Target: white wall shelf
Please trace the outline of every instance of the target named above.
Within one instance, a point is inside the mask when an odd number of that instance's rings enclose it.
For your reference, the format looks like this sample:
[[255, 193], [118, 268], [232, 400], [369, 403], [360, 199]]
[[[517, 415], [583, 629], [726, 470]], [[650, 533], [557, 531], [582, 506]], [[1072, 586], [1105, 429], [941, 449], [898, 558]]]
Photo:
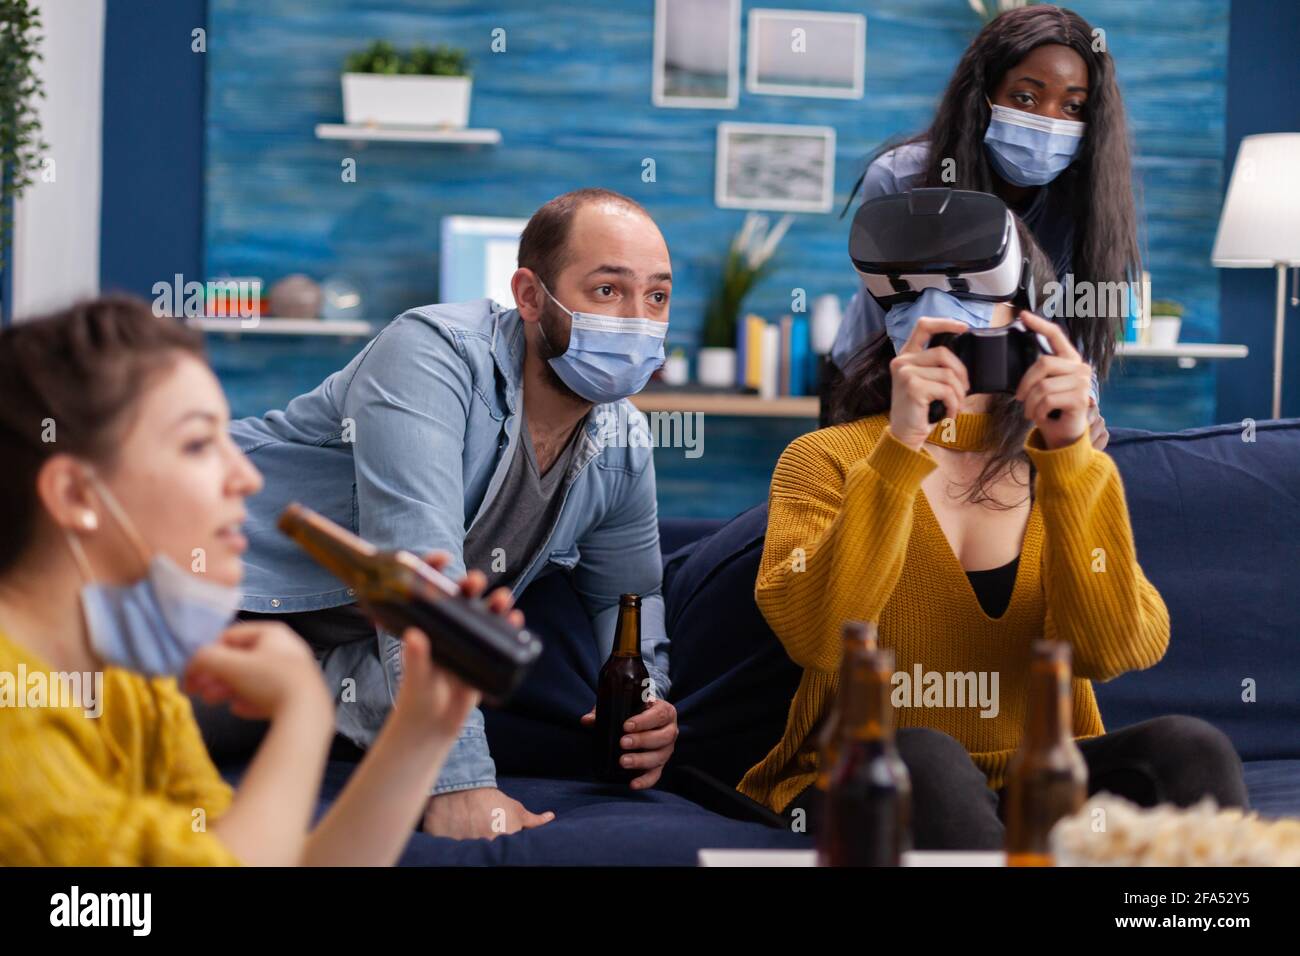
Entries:
[[261, 318], [253, 325], [248, 325], [251, 319], [219, 317], [192, 317], [185, 320], [189, 326], [210, 333], [222, 333], [232, 335], [277, 335], [352, 338], [373, 335], [374, 324], [364, 320], [330, 320], [274, 318]]
[[1117, 356], [1127, 358], [1156, 359], [1171, 359], [1176, 361], [1179, 368], [1188, 369], [1196, 367], [1199, 360], [1219, 360], [1244, 358], [1248, 356], [1248, 346], [1238, 344], [1204, 343], [1181, 343], [1170, 346], [1159, 346], [1130, 342], [1118, 342], [1116, 352]]
[[367, 125], [319, 124], [314, 128], [317, 139], [329, 140], [402, 142], [455, 145], [498, 145], [501, 140], [501, 132], [495, 129], [452, 129], [401, 127], [387, 127]]

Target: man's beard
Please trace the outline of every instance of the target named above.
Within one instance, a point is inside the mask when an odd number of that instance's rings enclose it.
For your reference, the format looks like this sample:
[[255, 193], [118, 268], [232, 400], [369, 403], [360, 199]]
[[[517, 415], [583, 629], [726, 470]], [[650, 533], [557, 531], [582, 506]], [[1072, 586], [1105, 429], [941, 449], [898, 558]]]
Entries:
[[557, 307], [552, 311], [553, 304], [548, 297], [544, 302], [538, 325], [538, 356], [542, 360], [543, 378], [547, 385], [562, 395], [581, 402], [587, 401], [571, 389], [557, 374], [549, 360], [563, 354], [567, 349], [571, 332], [571, 324], [567, 322], [568, 316], [564, 315]]

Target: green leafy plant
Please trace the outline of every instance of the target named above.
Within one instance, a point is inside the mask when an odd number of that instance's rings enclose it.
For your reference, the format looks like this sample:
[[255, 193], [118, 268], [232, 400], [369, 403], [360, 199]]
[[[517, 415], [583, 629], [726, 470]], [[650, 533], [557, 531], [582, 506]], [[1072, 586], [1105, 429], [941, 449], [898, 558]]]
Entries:
[[979, 15], [986, 24], [1004, 12], [1033, 4], [1037, 0], [968, 0], [969, 7]]
[[1177, 302], [1170, 300], [1156, 300], [1152, 302], [1150, 307], [1152, 316], [1172, 316], [1181, 317], [1184, 315], [1185, 309], [1183, 305]]
[[387, 41], [377, 40], [365, 49], [352, 54], [345, 60], [344, 72], [395, 75], [458, 76], [469, 76], [467, 51], [441, 44], [431, 48], [418, 44], [403, 54]]
[[33, 182], [33, 174], [40, 168], [43, 153], [50, 148], [40, 138], [40, 125], [35, 108], [36, 99], [45, 97], [42, 85], [35, 71], [35, 63], [43, 58], [38, 51], [40, 20], [33, 0], [0, 0], [0, 164], [2, 168], [0, 192], [0, 266], [4, 261], [11, 225], [8, 213], [12, 202]]
[[727, 252], [719, 280], [706, 308], [703, 332], [703, 346], [708, 347], [735, 348], [737, 323], [744, 300], [752, 289], [771, 270], [773, 254], [794, 218], [786, 214], [769, 232], [767, 217], [749, 213]]

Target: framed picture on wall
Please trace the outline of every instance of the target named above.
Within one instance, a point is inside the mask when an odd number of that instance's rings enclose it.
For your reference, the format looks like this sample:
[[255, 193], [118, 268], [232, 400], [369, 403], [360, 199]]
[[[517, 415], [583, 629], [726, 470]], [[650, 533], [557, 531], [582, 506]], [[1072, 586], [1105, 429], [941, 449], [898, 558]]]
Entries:
[[752, 93], [837, 98], [862, 98], [864, 90], [866, 19], [862, 14], [770, 9], [751, 9], [749, 19], [746, 89]]
[[659, 107], [733, 109], [737, 106], [739, 91], [740, 23], [740, 0], [656, 0], [655, 12], [652, 102]]
[[830, 212], [833, 201], [836, 133], [833, 127], [774, 124], [720, 123], [718, 127], [715, 174], [715, 202], [718, 207], [783, 211]]

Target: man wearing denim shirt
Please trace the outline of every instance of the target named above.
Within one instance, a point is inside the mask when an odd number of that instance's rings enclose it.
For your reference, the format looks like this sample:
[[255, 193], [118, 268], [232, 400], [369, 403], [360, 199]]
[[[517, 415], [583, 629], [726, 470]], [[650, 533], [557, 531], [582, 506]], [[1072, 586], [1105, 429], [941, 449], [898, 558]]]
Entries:
[[[671, 265], [663, 237], [643, 207], [607, 190], [578, 190], [550, 201], [535, 213], [522, 235], [512, 289], [518, 308], [505, 309], [490, 300], [416, 308], [398, 317], [343, 369], [280, 411], [232, 423], [232, 435], [266, 477], [265, 491], [250, 500], [243, 611], [283, 617], [312, 642], [337, 698], [337, 731], [363, 748], [371, 744], [389, 710], [400, 676], [400, 645], [395, 635], [372, 629], [355, 606], [353, 594], [274, 529], [277, 516], [289, 501], [300, 501], [381, 547], [449, 554], [446, 573], [479, 577], [518, 595], [539, 575], [567, 571], [590, 616], [602, 659], [611, 652], [620, 593], [642, 595], [642, 651], [658, 697], [625, 736], [623, 764], [643, 770], [631, 787], [653, 787], [678, 735], [675, 710], [666, 701], [668, 670], [652, 449], [648, 441], [611, 441], [608, 425], [661, 361], [671, 290]], [[481, 711], [472, 712], [435, 786], [422, 825], [427, 832], [460, 838], [493, 836], [548, 822], [498, 790]], [[621, 414], [644, 427], [644, 417], [628, 404]]]

